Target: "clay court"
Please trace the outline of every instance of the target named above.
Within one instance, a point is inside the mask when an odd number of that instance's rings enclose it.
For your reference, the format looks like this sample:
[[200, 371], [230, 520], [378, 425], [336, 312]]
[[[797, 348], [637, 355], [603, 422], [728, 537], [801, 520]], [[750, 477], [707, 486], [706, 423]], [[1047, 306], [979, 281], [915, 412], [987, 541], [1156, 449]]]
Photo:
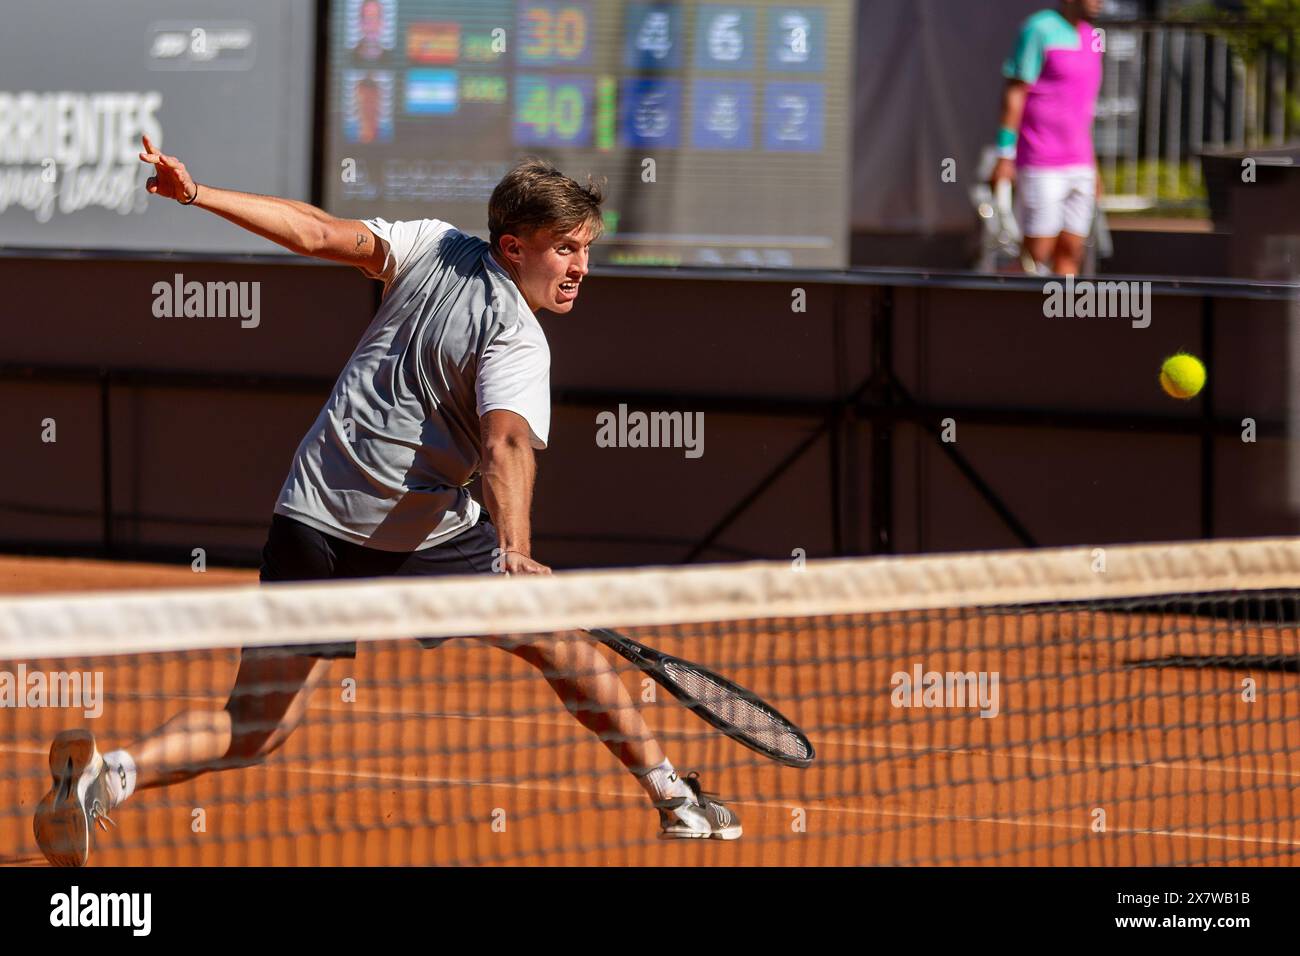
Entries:
[[[1295, 626], [1232, 626], [1199, 618], [1094, 612], [982, 614], [956, 612], [628, 630], [637, 639], [718, 670], [766, 697], [807, 732], [819, 755], [810, 770], [781, 768], [711, 730], [661, 690], [650, 701], [642, 673], [618, 660], [622, 678], [678, 769], [700, 769], [706, 788], [727, 796], [746, 826], [739, 842], [662, 842], [642, 792], [599, 743], [570, 717], [533, 669], [510, 655], [463, 638], [426, 652], [408, 641], [363, 646], [355, 662], [339, 660], [313, 697], [308, 721], [267, 763], [139, 793], [112, 814], [118, 828], [97, 837], [90, 865], [774, 865], [941, 864], [1055, 865], [1292, 864], [1300, 849], [1300, 676], [1281, 664], [1300, 650]], [[28, 669], [102, 670], [105, 712], [95, 721], [70, 708], [0, 711], [0, 863], [44, 866], [31, 834], [31, 811], [48, 786], [47, 744], [59, 730], [85, 725], [96, 733], [101, 751], [122, 746], [186, 707], [222, 707], [238, 658], [233, 648], [198, 654], [26, 662]], [[2, 558], [0, 588], [7, 594], [247, 584], [256, 572], [69, 560]], [[891, 675], [920, 661], [927, 670], [999, 672], [1000, 714], [984, 720], [973, 709], [897, 709], [891, 702]], [[1235, 666], [1202, 666], [1209, 655], [1239, 657]], [[1242, 699], [1245, 678], [1254, 680], [1255, 700]], [[1181, 666], [1149, 666], [1176, 657]]]

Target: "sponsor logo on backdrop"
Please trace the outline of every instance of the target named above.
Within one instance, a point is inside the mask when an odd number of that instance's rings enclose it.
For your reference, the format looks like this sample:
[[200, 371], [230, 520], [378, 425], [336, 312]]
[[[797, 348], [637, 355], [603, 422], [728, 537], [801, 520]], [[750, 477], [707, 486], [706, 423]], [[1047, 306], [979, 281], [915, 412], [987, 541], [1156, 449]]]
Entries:
[[214, 22], [153, 23], [149, 39], [148, 68], [155, 70], [246, 70], [252, 68], [255, 52], [255, 25], [247, 22], [218, 23]]
[[31, 212], [38, 223], [49, 222], [56, 214], [68, 215], [93, 206], [125, 214], [144, 212], [148, 198], [141, 185], [149, 174], [138, 158], [142, 133], [161, 146], [162, 134], [157, 115], [163, 101], [161, 92], [13, 92], [0, 90], [0, 215], [13, 207]]

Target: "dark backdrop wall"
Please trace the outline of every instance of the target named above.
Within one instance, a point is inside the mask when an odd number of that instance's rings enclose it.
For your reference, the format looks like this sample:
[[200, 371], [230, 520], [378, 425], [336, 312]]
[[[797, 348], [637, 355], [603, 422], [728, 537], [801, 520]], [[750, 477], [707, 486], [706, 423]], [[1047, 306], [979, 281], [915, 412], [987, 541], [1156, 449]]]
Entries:
[[[602, 275], [593, 278], [572, 317], [544, 319], [554, 356], [555, 417], [551, 448], [541, 455], [535, 521], [539, 555], [561, 567], [631, 564], [828, 554], [1011, 547], [1026, 541], [1048, 545], [1296, 533], [1286, 435], [1293, 378], [1290, 356], [1300, 324], [1294, 303], [1157, 295], [1147, 330], [1113, 319], [1045, 319], [1041, 288], [886, 289], [783, 280], [732, 282]], [[374, 309], [376, 285], [334, 266], [0, 258], [0, 451], [0, 541], [5, 546], [96, 550], [108, 534], [117, 552], [188, 561], [191, 549], [254, 561], [291, 454]], [[262, 283], [260, 325], [242, 329], [237, 319], [161, 319], [151, 315], [152, 285], [181, 271], [187, 279]], [[620, 405], [704, 413], [704, 454], [689, 460], [681, 448], [601, 448], [596, 443], [596, 415]], [[1208, 401], [1174, 402], [1155, 383], [1160, 360], [1180, 347], [1207, 355], [1214, 388]], [[113, 520], [105, 527], [103, 471], [107, 455]], [[879, 372], [892, 363], [901, 391], [885, 392]], [[1241, 441], [1241, 420], [1257, 422], [1258, 442]], [[790, 310], [795, 286], [807, 292], [807, 312]], [[42, 441], [47, 418], [56, 422], [57, 442]], [[946, 418], [953, 420], [955, 442], [939, 440]]]

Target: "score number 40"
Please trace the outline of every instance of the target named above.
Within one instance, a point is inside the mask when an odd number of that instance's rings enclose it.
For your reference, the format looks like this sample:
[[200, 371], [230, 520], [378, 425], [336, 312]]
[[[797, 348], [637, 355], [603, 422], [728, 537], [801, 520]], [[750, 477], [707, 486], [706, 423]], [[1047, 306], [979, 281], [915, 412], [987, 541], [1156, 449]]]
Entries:
[[585, 99], [583, 90], [573, 83], [559, 83], [553, 86], [542, 81], [528, 84], [527, 89], [521, 89], [521, 101], [518, 108], [518, 122], [531, 128], [532, 134], [538, 141], [557, 140], [570, 143], [582, 131], [585, 109]]

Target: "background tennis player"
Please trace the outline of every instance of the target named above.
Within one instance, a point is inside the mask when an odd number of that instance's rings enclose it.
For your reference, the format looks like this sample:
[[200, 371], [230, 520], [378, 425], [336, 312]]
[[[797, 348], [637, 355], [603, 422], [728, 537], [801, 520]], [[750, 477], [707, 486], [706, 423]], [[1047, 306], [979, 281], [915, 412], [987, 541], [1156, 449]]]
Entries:
[[1025, 20], [1012, 55], [1003, 68], [1006, 81], [998, 143], [1000, 157], [991, 178], [995, 193], [1000, 180], [1016, 180], [1016, 214], [1024, 236], [1024, 247], [1038, 264], [1060, 274], [1076, 274], [1081, 266], [1101, 189], [1092, 134], [1096, 104], [1102, 80], [1102, 51], [1094, 39], [1090, 20], [1100, 14], [1103, 0], [1062, 0], [1058, 9], [1043, 10]]
[[[146, 137], [140, 158], [156, 168], [146, 187], [154, 195], [203, 208], [300, 254], [354, 265], [385, 284], [382, 303], [294, 457], [274, 511], [261, 569], [262, 581], [481, 573], [548, 574], [532, 556], [529, 520], [535, 470], [534, 450], [546, 447], [550, 418], [548, 346], [535, 312], [570, 312], [588, 268], [589, 245], [599, 236], [601, 192], [595, 184], [581, 185], [538, 159], [520, 163], [495, 187], [489, 206], [490, 243], [438, 221], [341, 220], [302, 202], [236, 192], [197, 184], [177, 157], [161, 155]], [[202, 773], [259, 763], [282, 744], [305, 716], [310, 692], [327, 674], [330, 658], [354, 656], [352, 643], [245, 650], [225, 708], [182, 712], [129, 748], [101, 755], [89, 731], [59, 734], [49, 752], [54, 785], [36, 810], [34, 832], [44, 855], [54, 864], [84, 865], [91, 831], [136, 790], [178, 782]], [[568, 708], [636, 776], [659, 814], [664, 838], [737, 838], [743, 833], [736, 814], [701, 790], [695, 774], [680, 778], [647, 728], [617, 675], [586, 634], [573, 633], [522, 638], [484, 638], [538, 667]], [[486, 511], [466, 490], [476, 472], [481, 472]]]

